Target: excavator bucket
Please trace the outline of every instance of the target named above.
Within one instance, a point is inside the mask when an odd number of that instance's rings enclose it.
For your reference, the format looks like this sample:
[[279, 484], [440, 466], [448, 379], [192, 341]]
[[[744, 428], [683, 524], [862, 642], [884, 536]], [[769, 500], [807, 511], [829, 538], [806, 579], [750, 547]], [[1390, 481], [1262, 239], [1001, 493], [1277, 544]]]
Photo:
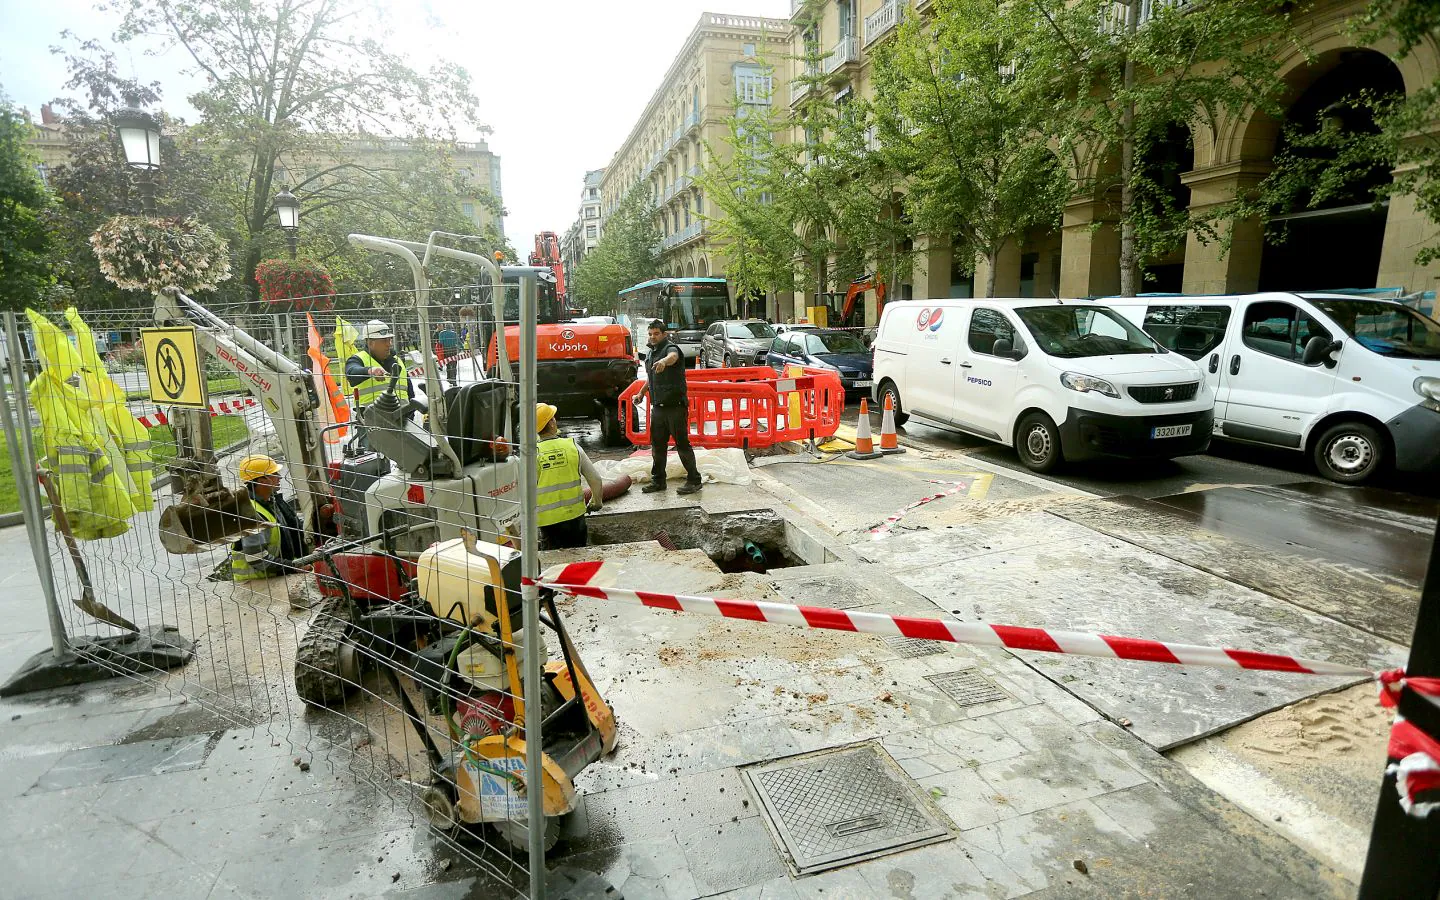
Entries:
[[254, 509], [250, 496], [245, 489], [230, 490], [221, 488], [212, 492], [183, 498], [181, 502], [164, 510], [159, 523], [161, 545], [172, 554], [184, 554], [202, 552], [214, 544], [238, 540], [243, 533], [261, 526], [262, 521]]

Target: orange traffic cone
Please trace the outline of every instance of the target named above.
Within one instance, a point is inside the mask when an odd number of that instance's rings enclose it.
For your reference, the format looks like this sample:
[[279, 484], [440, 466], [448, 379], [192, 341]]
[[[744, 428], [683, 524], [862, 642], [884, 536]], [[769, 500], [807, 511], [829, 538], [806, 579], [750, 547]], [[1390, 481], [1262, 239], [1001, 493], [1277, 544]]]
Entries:
[[905, 452], [904, 448], [899, 447], [893, 405], [892, 396], [888, 391], [884, 398], [879, 453], [884, 454], [897, 454]]
[[855, 449], [845, 454], [851, 458], [863, 460], [878, 458], [883, 455], [875, 450], [871, 433], [867, 399], [861, 399], [856, 434]]

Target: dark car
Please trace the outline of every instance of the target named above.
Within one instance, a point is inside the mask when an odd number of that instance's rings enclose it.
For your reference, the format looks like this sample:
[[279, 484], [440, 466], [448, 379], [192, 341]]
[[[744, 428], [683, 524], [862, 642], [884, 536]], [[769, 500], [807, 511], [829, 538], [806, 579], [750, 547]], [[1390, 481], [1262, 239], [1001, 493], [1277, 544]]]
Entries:
[[838, 372], [846, 391], [868, 391], [872, 384], [873, 364], [872, 352], [854, 332], [840, 330], [792, 331], [777, 336], [771, 344], [768, 356], [769, 364], [779, 372], [788, 364], [832, 369]]

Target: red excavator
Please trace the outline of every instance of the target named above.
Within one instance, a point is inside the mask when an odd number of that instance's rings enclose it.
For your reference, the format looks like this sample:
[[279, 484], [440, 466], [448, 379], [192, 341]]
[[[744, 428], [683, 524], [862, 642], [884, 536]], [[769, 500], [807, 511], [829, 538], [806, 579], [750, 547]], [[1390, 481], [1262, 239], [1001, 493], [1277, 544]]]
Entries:
[[534, 249], [529, 257], [529, 265], [548, 267], [554, 273], [556, 293], [562, 302], [568, 298], [563, 264], [556, 232], [543, 231], [534, 236]]
[[837, 327], [864, 327], [864, 303], [858, 302], [866, 291], [874, 289], [876, 296], [876, 321], [878, 322], [886, 300], [886, 287], [885, 282], [872, 274], [853, 281], [847, 291]]

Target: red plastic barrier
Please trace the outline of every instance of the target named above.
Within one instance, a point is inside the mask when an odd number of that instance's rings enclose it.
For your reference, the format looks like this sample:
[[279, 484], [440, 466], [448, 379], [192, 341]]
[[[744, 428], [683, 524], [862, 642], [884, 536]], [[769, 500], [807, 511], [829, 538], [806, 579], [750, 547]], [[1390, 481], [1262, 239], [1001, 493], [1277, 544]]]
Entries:
[[[827, 438], [836, 434], [844, 408], [845, 390], [836, 371], [805, 367], [804, 374], [789, 378], [766, 366], [719, 369], [694, 369], [686, 371], [690, 440], [693, 446], [711, 448], [764, 448], [781, 442]], [[649, 444], [650, 399], [644, 380], [637, 380], [619, 396], [619, 411], [628, 439], [642, 447]]]

